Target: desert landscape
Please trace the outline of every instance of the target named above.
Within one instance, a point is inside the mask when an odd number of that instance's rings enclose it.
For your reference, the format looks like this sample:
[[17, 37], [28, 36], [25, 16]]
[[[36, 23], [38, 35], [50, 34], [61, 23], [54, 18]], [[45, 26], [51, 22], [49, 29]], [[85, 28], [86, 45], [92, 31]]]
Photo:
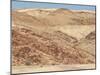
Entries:
[[95, 69], [95, 45], [96, 36], [95, 27], [96, 22], [95, 19], [95, 11], [85, 10], [72, 10], [61, 8], [47, 8], [49, 9], [41, 8], [42, 9], [36, 8], [32, 8], [34, 9], [23, 9], [13, 10], [12, 13], [12, 72], [13, 74], [22, 73], [39, 72], [58, 71], [71, 70], [90, 69]]

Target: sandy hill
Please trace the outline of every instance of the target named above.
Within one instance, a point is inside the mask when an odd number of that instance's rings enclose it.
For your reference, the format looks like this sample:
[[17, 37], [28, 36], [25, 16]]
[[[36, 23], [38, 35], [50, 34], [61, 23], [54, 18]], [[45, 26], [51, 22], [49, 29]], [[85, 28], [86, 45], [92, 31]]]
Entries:
[[[90, 63], [94, 64], [95, 62], [95, 56], [87, 52], [94, 44], [95, 47], [95, 43], [91, 44], [91, 42], [90, 43], [91, 45], [87, 47], [87, 43], [86, 41], [95, 36], [94, 33], [91, 32], [95, 30], [95, 13], [91, 12], [79, 11], [68, 10], [62, 9], [22, 9], [24, 10], [20, 10], [12, 11], [12, 23], [13, 21], [12, 30], [12, 49], [13, 55], [12, 62], [14, 66], [17, 65], [49, 65], [57, 65], [61, 64], [65, 65], [72, 64], [90, 64]], [[83, 46], [75, 47], [74, 46], [78, 45], [82, 45], [78, 43], [82, 43], [85, 42], [84, 44], [85, 44], [83, 49]], [[95, 42], [94, 39], [96, 38], [90, 40]], [[85, 39], [81, 41], [85, 36]], [[90, 49], [93, 50], [94, 52], [94, 49]]]
[[75, 46], [78, 48], [80, 48], [84, 50], [94, 56], [95, 56], [95, 47], [96, 49], [95, 44], [96, 39], [95, 41], [96, 38], [96, 34], [95, 31], [91, 32], [90, 32], [86, 37], [81, 39], [80, 42]]
[[[22, 10], [16, 10], [16, 11], [11, 14], [13, 15], [14, 14], [18, 14], [13, 16], [15, 16], [14, 19], [16, 16], [19, 17], [25, 16], [23, 18], [24, 22], [26, 22], [28, 18], [29, 22], [26, 23], [30, 23], [30, 21], [34, 21], [34, 17], [38, 22], [45, 22], [42, 24], [49, 25], [46, 23], [50, 23], [52, 25], [91, 25], [95, 24], [95, 13], [90, 12], [78, 11], [76, 11], [78, 12], [64, 9], [54, 9], [56, 10], [52, 9], [54, 10], [50, 9], [52, 10], [48, 9], [50, 10], [43, 9], [39, 10], [41, 9], [32, 9], [34, 10], [30, 9], [26, 9], [26, 11]], [[19, 22], [21, 19], [20, 17]], [[38, 21], [37, 19], [38, 17]]]

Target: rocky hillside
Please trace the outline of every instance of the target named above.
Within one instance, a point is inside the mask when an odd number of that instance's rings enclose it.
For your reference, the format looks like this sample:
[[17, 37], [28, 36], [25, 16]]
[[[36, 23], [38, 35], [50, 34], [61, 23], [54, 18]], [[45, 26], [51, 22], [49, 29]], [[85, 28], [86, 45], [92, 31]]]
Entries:
[[[65, 65], [70, 64], [86, 64], [95, 63], [95, 54], [94, 56], [95, 50], [95, 32], [91, 32], [95, 30], [95, 12], [91, 11], [77, 11], [65, 9], [60, 8], [62, 9], [27, 9], [12, 11], [12, 24], [13, 22], [12, 29], [12, 60], [13, 66], [18, 65], [57, 65], [61, 64]], [[90, 50], [94, 51], [93, 52], [93, 54], [90, 53]], [[75, 28], [76, 26], [77, 28], [77, 29]], [[85, 37], [82, 36], [86, 35], [85, 36]], [[82, 45], [84, 46], [81, 46]]]

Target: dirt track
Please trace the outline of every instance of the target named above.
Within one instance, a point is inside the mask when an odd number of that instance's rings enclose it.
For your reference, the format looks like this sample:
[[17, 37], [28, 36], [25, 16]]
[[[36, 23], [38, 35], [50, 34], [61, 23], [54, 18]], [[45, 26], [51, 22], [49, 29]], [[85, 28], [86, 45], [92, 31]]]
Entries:
[[13, 73], [14, 74], [27, 73], [31, 73], [42, 72], [46, 72], [59, 71], [64, 71], [77, 70], [90, 69], [95, 69], [95, 65], [93, 64], [84, 64], [82, 65], [77, 64], [73, 65], [52, 65], [54, 66], [50, 65], [46, 65], [41, 67], [42, 66], [13, 66], [12, 74]]

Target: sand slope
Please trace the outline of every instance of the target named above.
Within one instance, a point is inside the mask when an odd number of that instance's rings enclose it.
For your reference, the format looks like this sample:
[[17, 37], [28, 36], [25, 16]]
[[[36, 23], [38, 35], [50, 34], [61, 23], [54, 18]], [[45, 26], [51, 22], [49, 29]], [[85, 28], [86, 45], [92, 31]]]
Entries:
[[[64, 65], [79, 64], [79, 65], [86, 64], [95, 64], [95, 23], [95, 12], [93, 11], [78, 11], [62, 9], [62, 8], [60, 9], [27, 9], [12, 11], [12, 21], [13, 25], [12, 26], [12, 65], [17, 67], [20, 66], [35, 66], [40, 65], [42, 66], [49, 65], [51, 66], [56, 65], [56, 67], [60, 65], [64, 66]], [[74, 67], [74, 65], [70, 66], [73, 67]], [[65, 68], [67, 66], [63, 67]], [[67, 67], [66, 71], [68, 69]], [[15, 69], [14, 67], [13, 69]], [[64, 70], [63, 68], [62, 70]], [[92, 69], [92, 66], [91, 67]], [[95, 69], [95, 66], [94, 67]]]

